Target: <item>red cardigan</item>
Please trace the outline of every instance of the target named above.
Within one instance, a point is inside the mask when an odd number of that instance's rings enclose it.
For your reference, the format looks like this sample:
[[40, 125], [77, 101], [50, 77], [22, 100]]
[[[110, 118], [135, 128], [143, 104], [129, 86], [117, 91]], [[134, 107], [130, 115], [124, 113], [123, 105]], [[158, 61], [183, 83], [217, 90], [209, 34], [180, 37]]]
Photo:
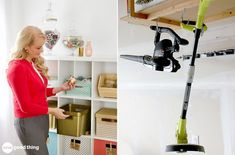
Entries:
[[48, 113], [48, 108], [47, 97], [54, 95], [52, 92], [52, 88], [47, 88], [48, 81], [45, 76], [41, 75], [44, 81], [44, 84], [41, 79], [37, 73], [34, 69], [31, 63], [26, 60], [14, 60], [9, 63], [9, 64], [7, 72], [7, 77], [9, 85], [12, 88], [14, 107], [14, 111], [15, 117], [20, 118], [32, 117], [34, 116], [43, 115]]

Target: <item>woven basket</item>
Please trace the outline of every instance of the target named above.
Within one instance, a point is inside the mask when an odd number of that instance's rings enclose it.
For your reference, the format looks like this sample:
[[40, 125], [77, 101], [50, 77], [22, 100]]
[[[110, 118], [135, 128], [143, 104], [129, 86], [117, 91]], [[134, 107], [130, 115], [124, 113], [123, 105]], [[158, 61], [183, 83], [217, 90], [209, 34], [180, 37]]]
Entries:
[[102, 74], [99, 76], [98, 87], [98, 93], [100, 97], [109, 98], [117, 98], [117, 74]]

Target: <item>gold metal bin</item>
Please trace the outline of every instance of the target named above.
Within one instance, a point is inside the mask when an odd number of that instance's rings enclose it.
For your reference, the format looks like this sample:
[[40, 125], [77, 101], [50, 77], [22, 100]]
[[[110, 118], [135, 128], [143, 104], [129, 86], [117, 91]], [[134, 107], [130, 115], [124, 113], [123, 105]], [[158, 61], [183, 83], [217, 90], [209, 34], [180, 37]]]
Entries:
[[90, 106], [74, 104], [68, 104], [66, 105], [59, 108], [61, 108], [65, 110], [65, 112], [63, 112], [67, 115], [71, 115], [69, 117], [63, 120], [62, 119], [58, 119], [57, 122], [57, 133], [59, 134], [78, 137], [85, 134], [90, 131]]
[[[49, 114], [49, 129], [56, 129], [57, 128], [57, 124], [55, 116], [51, 114]], [[52, 108], [56, 108], [57, 106], [57, 101], [53, 100], [48, 100], [48, 107]]]

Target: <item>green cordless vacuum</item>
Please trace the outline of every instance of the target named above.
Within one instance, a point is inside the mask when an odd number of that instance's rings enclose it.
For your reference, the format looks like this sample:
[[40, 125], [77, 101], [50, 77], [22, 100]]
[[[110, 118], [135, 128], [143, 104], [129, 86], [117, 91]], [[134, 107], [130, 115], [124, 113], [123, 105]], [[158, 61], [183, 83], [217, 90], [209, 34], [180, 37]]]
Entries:
[[194, 43], [193, 52], [189, 69], [187, 82], [186, 85], [182, 110], [181, 116], [178, 123], [176, 134], [177, 144], [169, 145], [166, 146], [166, 152], [176, 152], [181, 153], [190, 151], [205, 152], [204, 147], [200, 145], [194, 144], [189, 144], [188, 141], [186, 129], [186, 117], [188, 106], [191, 88], [192, 83], [193, 81], [195, 66], [195, 60], [197, 51], [198, 43], [200, 36], [201, 32], [206, 30], [207, 28], [203, 23], [205, 14], [211, 0], [200, 0], [199, 6], [198, 13], [197, 21], [182, 21], [181, 26], [185, 29], [192, 31], [195, 33], [195, 38]]

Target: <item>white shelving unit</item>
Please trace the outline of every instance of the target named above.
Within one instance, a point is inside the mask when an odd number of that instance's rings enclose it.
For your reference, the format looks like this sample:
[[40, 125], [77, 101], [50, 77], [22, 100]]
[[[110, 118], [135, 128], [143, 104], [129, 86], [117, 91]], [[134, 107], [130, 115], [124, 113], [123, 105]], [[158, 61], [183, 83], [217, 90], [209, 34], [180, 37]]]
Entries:
[[[97, 87], [98, 78], [101, 73], [117, 73], [117, 65], [116, 58], [104, 57], [87, 57], [65, 56], [44, 56], [45, 60], [46, 60], [46, 64], [49, 68], [49, 74], [52, 78], [49, 81], [49, 87], [55, 87], [59, 86], [63, 83], [65, 79], [72, 75], [76, 77], [78, 76], [92, 77], [91, 86], [91, 96], [68, 95], [62, 92], [53, 97], [47, 99], [57, 100], [58, 105], [56, 106], [60, 107], [69, 103], [77, 103], [91, 106], [91, 128], [90, 135], [83, 135], [79, 138], [90, 140], [90, 151], [88, 155], [94, 155], [94, 139], [112, 141], [116, 142], [118, 140], [103, 137], [99, 137], [95, 135], [95, 113], [103, 107], [117, 108], [117, 100], [112, 98], [102, 98], [98, 96]], [[57, 155], [64, 155], [64, 143], [66, 136], [57, 134]], [[58, 132], [55, 130], [50, 130], [50, 132]], [[78, 138], [77, 136], [73, 138]]]

